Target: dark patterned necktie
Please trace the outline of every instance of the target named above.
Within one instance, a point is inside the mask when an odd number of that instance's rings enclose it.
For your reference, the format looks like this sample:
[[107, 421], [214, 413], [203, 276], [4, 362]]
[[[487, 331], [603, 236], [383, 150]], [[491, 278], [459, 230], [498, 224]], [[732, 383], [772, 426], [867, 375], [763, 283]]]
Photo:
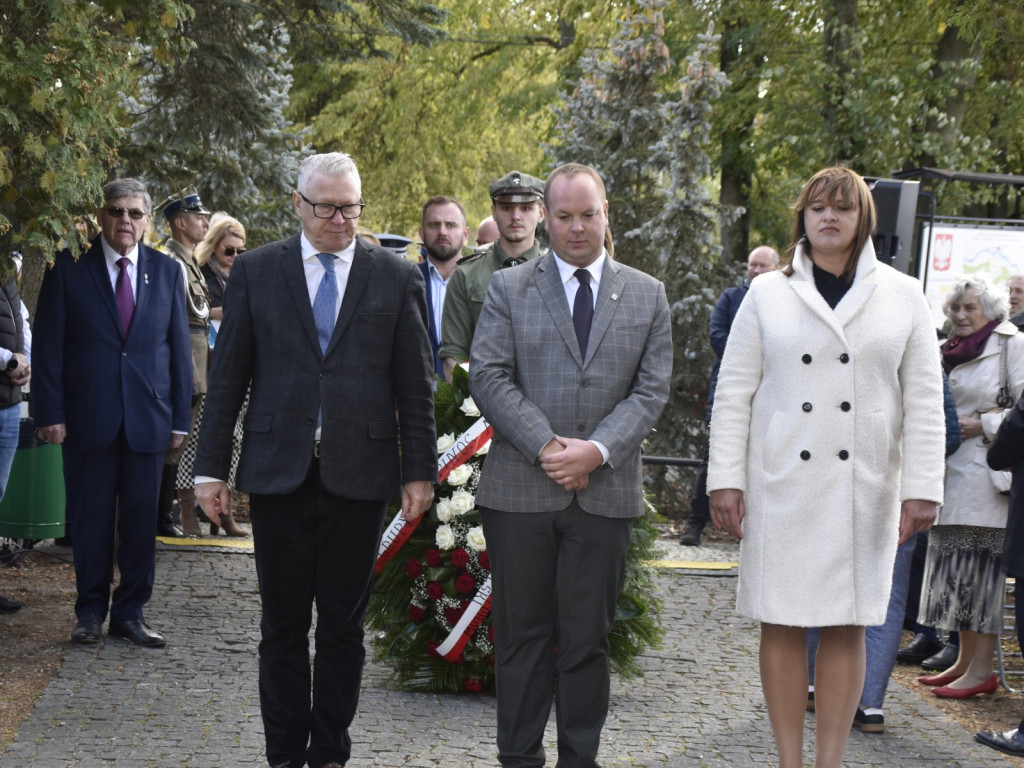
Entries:
[[581, 353], [585, 359], [593, 315], [593, 295], [590, 283], [591, 279], [590, 273], [584, 269], [577, 269], [574, 275], [580, 283], [575, 296], [573, 310], [573, 322]]
[[131, 262], [126, 256], [117, 260], [120, 270], [116, 280], [115, 296], [124, 334], [127, 335], [133, 315], [135, 304], [132, 288], [127, 268]]

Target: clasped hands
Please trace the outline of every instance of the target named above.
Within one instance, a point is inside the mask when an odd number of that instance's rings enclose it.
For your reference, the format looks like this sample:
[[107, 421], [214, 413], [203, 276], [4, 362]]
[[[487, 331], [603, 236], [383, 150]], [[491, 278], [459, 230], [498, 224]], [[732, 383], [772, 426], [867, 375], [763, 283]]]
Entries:
[[603, 463], [603, 457], [599, 448], [590, 441], [556, 436], [548, 442], [541, 451], [539, 455], [541, 466], [549, 477], [568, 491], [584, 490], [589, 484], [589, 474]]

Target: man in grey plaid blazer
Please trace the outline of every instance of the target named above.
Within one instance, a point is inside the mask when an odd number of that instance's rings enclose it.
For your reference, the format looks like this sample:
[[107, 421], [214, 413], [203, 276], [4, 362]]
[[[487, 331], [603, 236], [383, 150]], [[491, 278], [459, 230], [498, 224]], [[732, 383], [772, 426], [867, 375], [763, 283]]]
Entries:
[[555, 169], [545, 184], [545, 209], [553, 254], [493, 274], [471, 349], [470, 377], [472, 397], [496, 431], [477, 492], [491, 564], [494, 599], [499, 760], [504, 768], [544, 766], [543, 732], [557, 691], [558, 768], [594, 767], [609, 697], [609, 634], [623, 577], [633, 520], [643, 513], [640, 449], [668, 399], [672, 362], [670, 313], [663, 284], [651, 277], [611, 260], [604, 248], [608, 206], [601, 177], [588, 166], [572, 164]]

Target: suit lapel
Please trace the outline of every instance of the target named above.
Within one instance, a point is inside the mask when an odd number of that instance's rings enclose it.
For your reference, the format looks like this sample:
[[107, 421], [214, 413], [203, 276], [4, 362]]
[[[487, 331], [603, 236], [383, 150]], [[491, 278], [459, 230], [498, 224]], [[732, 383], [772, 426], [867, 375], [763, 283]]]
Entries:
[[81, 257], [85, 268], [93, 282], [102, 302], [107, 309], [118, 332], [124, 336], [113, 287], [112, 287], [105, 257], [99, 237], [94, 240], [92, 247]]
[[542, 258], [538, 264], [535, 278], [539, 292], [553, 319], [559, 332], [570, 352], [580, 367], [583, 368], [583, 360], [565, 293], [565, 289], [553, 256], [549, 254]]
[[361, 242], [357, 239], [355, 251], [339, 313], [330, 342], [327, 349], [327, 354], [331, 353], [353, 317], [356, 309], [370, 280], [377, 257], [363, 246]]
[[618, 307], [624, 289], [625, 281], [621, 273], [621, 267], [610, 258], [606, 258], [601, 276], [595, 310], [588, 345], [587, 361], [591, 359], [608, 329]]
[[285, 244], [284, 251], [280, 260], [283, 280], [291, 296], [304, 330], [310, 343], [319, 356], [320, 346], [305, 276], [304, 266], [302, 257], [300, 236], [297, 235]]

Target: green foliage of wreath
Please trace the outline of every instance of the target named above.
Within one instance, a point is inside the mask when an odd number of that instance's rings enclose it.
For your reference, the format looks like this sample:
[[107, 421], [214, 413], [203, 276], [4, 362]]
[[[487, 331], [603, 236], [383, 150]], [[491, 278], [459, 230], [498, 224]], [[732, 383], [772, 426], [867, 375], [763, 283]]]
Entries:
[[[435, 650], [446, 638], [479, 587], [489, 575], [489, 561], [484, 546], [479, 512], [472, 504], [485, 455], [483, 450], [466, 462], [466, 468], [438, 487], [434, 504], [408, 540], [377, 576], [370, 603], [366, 626], [377, 635], [374, 657], [393, 668], [395, 684], [404, 689], [438, 692], [477, 692], [493, 690], [494, 674], [493, 633], [489, 616], [479, 625], [454, 663], [438, 655]], [[623, 586], [610, 639], [612, 668], [629, 678], [642, 673], [636, 658], [647, 648], [661, 644], [660, 601], [655, 597], [653, 562], [658, 535], [653, 505], [645, 498], [645, 515], [634, 524]], [[469, 395], [468, 373], [458, 366], [451, 385], [440, 382], [435, 395], [435, 413], [440, 454], [453, 439], [463, 434], [480, 417]]]

